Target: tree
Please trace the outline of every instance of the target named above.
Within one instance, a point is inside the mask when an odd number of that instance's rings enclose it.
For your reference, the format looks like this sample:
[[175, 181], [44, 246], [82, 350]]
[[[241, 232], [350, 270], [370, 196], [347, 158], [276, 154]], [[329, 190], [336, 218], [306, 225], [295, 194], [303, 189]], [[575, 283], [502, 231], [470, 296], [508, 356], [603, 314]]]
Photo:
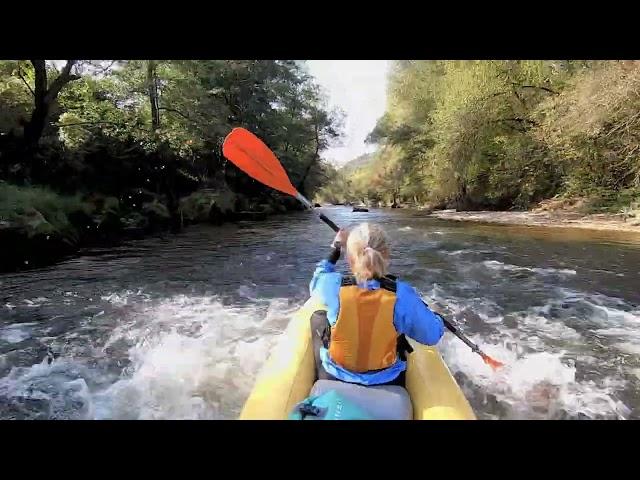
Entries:
[[153, 60], [147, 60], [147, 77], [149, 96], [149, 100], [151, 111], [152, 129], [155, 133], [160, 127], [160, 113], [159, 100], [158, 83], [156, 67], [157, 67], [157, 62]]
[[[59, 73], [46, 61], [35, 61], [0, 62], [0, 101], [4, 107], [0, 113], [0, 129], [16, 134], [0, 136], [1, 172], [2, 178], [23, 179], [53, 186], [66, 192], [91, 191], [120, 198], [130, 208], [139, 208], [142, 203], [136, 196], [155, 197], [175, 213], [180, 198], [198, 188], [221, 189], [230, 188], [257, 201], [271, 192], [224, 160], [221, 149], [224, 138], [234, 126], [242, 126], [256, 133], [278, 154], [294, 182], [309, 194], [324, 181], [326, 165], [321, 162], [322, 151], [339, 136], [340, 120], [338, 113], [327, 111], [320, 91], [298, 62], [283, 60], [136, 60], [102, 61], [66, 60]], [[28, 156], [18, 152], [8, 154], [16, 143], [32, 146]], [[24, 138], [17, 141], [20, 135], [17, 118], [24, 114]]]
[[30, 60], [32, 66], [34, 71], [34, 87], [33, 89], [27, 84], [33, 96], [34, 102], [34, 107], [30, 119], [24, 127], [24, 139], [26, 146], [30, 149], [37, 147], [42, 135], [52, 107], [60, 92], [68, 83], [79, 79], [80, 75], [72, 74], [71, 71], [77, 60], [67, 60], [65, 65], [55, 79], [49, 84], [48, 79], [47, 65], [45, 60]]
[[[532, 165], [525, 158], [525, 152], [533, 161], [545, 148], [531, 135], [539, 123], [534, 117], [537, 107], [564, 88], [574, 62], [563, 65], [550, 61], [402, 61], [394, 63], [389, 84], [387, 110], [369, 136], [368, 141], [386, 147], [387, 152], [380, 161], [388, 164], [387, 177], [397, 179], [383, 187], [396, 196], [426, 197], [438, 204], [449, 203], [460, 208], [503, 206], [528, 200], [522, 196], [524, 180]], [[537, 188], [527, 189], [529, 198], [550, 193], [545, 180]]]

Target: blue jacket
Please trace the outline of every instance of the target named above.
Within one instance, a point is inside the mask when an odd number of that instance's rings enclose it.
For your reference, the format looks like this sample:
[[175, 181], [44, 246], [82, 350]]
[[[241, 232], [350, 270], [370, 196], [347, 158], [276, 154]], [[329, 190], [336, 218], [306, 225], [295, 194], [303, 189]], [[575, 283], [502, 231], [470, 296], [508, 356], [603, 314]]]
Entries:
[[[435, 345], [440, 339], [444, 332], [444, 326], [441, 318], [432, 312], [423, 302], [413, 287], [403, 281], [397, 281], [396, 300], [394, 308], [394, 326], [399, 334], [404, 334], [424, 345]], [[310, 294], [327, 306], [327, 315], [329, 323], [333, 326], [337, 322], [339, 307], [339, 291], [343, 274], [335, 271], [335, 264], [325, 260], [318, 263], [310, 284]], [[321, 348], [320, 353], [324, 369], [330, 374], [343, 381], [367, 385], [374, 385], [390, 382], [406, 369], [406, 362], [399, 359], [389, 368], [371, 373], [358, 373], [347, 370], [333, 362], [325, 348]], [[379, 282], [375, 280], [370, 280], [359, 287], [372, 290], [380, 288]]]

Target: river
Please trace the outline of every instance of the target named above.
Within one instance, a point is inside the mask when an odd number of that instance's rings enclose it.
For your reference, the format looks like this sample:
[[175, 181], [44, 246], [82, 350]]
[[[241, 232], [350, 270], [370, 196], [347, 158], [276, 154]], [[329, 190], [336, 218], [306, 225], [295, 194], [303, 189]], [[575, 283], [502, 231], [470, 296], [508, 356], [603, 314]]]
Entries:
[[[260, 368], [293, 311], [305, 301], [314, 264], [326, 254], [334, 234], [309, 212], [297, 212], [254, 223], [221, 226], [194, 226], [177, 235], [170, 234], [124, 243], [117, 248], [84, 250], [80, 255], [46, 268], [0, 276], [0, 419], [236, 419]], [[447, 333], [438, 347], [480, 419], [640, 419], [640, 242], [625, 235], [600, 232], [468, 224], [433, 219], [411, 210], [375, 210], [369, 213], [352, 213], [347, 207], [329, 207], [322, 210], [337, 223], [346, 226], [362, 220], [382, 223], [392, 239], [392, 272], [413, 284], [429, 303], [438, 303], [478, 345], [508, 366], [495, 374], [458, 339]]]

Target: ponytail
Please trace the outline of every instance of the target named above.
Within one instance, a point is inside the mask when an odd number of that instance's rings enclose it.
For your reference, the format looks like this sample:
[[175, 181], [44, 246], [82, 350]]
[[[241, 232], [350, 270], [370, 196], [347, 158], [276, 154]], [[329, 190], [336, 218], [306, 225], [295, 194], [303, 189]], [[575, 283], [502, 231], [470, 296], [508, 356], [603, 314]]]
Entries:
[[376, 278], [380, 278], [387, 274], [388, 264], [388, 248], [386, 235], [383, 230], [379, 226], [367, 223], [363, 223], [351, 231], [347, 243], [347, 252], [352, 260], [352, 271], [356, 279], [359, 283]]

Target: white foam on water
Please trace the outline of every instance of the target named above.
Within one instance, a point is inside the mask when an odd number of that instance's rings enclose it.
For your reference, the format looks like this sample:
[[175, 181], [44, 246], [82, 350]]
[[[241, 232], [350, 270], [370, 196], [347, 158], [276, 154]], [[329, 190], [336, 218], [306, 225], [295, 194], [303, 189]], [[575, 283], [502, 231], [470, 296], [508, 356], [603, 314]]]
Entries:
[[[463, 386], [482, 418], [544, 419], [565, 418], [608, 418], [627, 419], [631, 413], [630, 408], [617, 398], [618, 392], [624, 389], [627, 383], [620, 375], [604, 376], [596, 381], [590, 380], [576, 380], [576, 361], [586, 364], [596, 364], [602, 360], [585, 353], [586, 340], [579, 332], [558, 320], [548, 318], [551, 306], [558, 300], [551, 300], [547, 305], [532, 307], [524, 311], [508, 313], [517, 321], [517, 328], [508, 328], [497, 321], [490, 322], [486, 315], [478, 315], [486, 323], [493, 323], [499, 331], [484, 335], [472, 335], [465, 333], [490, 356], [504, 363], [504, 367], [495, 372], [463, 343], [447, 332], [438, 346], [452, 372], [462, 372], [468, 379]], [[624, 339], [617, 347], [630, 353], [640, 353], [636, 339], [640, 333], [632, 333], [628, 324], [621, 328], [612, 327], [597, 332]], [[431, 294], [454, 313], [463, 310], [470, 300], [463, 301], [444, 297], [442, 288], [435, 284]], [[620, 311], [612, 307], [606, 307], [610, 316], [637, 325], [637, 319], [634, 313]], [[493, 394], [501, 406], [499, 413], [482, 411], [486, 408], [481, 399]], [[500, 311], [489, 315], [501, 320], [503, 316]]]
[[539, 268], [535, 267], [526, 267], [509, 264], [494, 260], [488, 260], [481, 262], [488, 268], [498, 271], [527, 271], [539, 274], [546, 275], [558, 274], [563, 275], [568, 275], [572, 276], [577, 274], [576, 270], [571, 269]]
[[[604, 337], [611, 342], [608, 346], [627, 354], [640, 355], [640, 311], [621, 299], [600, 294], [586, 294], [565, 289], [559, 289], [563, 297], [558, 300], [552, 300], [544, 307], [558, 306], [564, 304], [582, 305], [588, 307], [588, 320], [603, 327], [589, 330], [600, 338]], [[562, 336], [557, 338], [566, 338]]]
[[640, 344], [636, 343], [626, 342], [620, 342], [622, 343], [618, 343], [614, 344], [614, 347], [623, 352], [628, 354], [640, 356]]
[[398, 231], [402, 231], [402, 232], [406, 231], [410, 231], [414, 229], [413, 228], [409, 226], [404, 226], [406, 227], [399, 228]]
[[44, 297], [35, 297], [37, 298], [29, 299], [24, 299], [23, 302], [26, 306], [31, 307], [38, 307], [43, 305], [50, 301], [48, 298]]
[[256, 254], [254, 258], [258, 260], [263, 260], [270, 261], [277, 255], [276, 252], [271, 251], [263, 254]]
[[241, 285], [236, 291], [241, 297], [246, 298], [250, 300], [258, 300], [259, 298], [257, 291], [257, 286], [254, 282], [250, 285]]
[[624, 300], [620, 298], [608, 296], [600, 293], [588, 293], [580, 292], [568, 289], [561, 289], [564, 295], [568, 298], [576, 300], [587, 301], [591, 303], [594, 303], [600, 306], [615, 305], [622, 308], [627, 308], [631, 306]]
[[[236, 418], [253, 385], [256, 376], [267, 358], [274, 343], [289, 322], [290, 316], [299, 306], [286, 299], [259, 300], [243, 307], [224, 305], [217, 297], [180, 295], [152, 302], [138, 291], [113, 292], [102, 298], [116, 305], [134, 305], [103, 340], [88, 346], [84, 343], [66, 347], [71, 335], [54, 345], [62, 354], [49, 365], [46, 359], [29, 367], [14, 367], [7, 376], [0, 378], [0, 399], [9, 418], [122, 419], [205, 419]], [[117, 370], [101, 368], [100, 364], [117, 364], [119, 359], [128, 359], [129, 363], [117, 376]], [[13, 329], [10, 339], [17, 340], [19, 329]], [[91, 355], [83, 355], [80, 350], [89, 348]]]
[[12, 344], [21, 342], [26, 339], [31, 337], [32, 333], [32, 327], [38, 324], [34, 322], [30, 322], [28, 323], [17, 323], [9, 325], [0, 329], [0, 339]]
[[543, 316], [537, 315], [527, 315], [525, 318], [523, 327], [521, 330], [522, 333], [532, 333], [543, 334], [550, 339], [561, 339], [565, 342], [572, 341], [579, 341], [582, 337], [579, 332], [559, 321], [550, 320]]
[[[487, 254], [496, 253], [492, 250], [480, 249], [479, 250], [475, 249], [459, 249], [461, 250], [447, 251], [442, 251], [443, 254], [450, 256], [458, 256], [468, 254]], [[501, 262], [496, 262], [499, 263]]]
[[142, 419], [204, 419], [235, 418], [251, 388], [256, 375], [266, 359], [275, 340], [286, 325], [290, 314], [296, 309], [284, 299], [277, 299], [242, 308], [225, 306], [213, 297], [195, 297], [177, 296], [162, 302], [145, 313], [146, 321], [141, 324], [127, 327], [113, 333], [107, 344], [112, 345], [121, 338], [136, 339], [136, 343], [128, 352], [132, 363], [123, 378], [95, 396], [95, 418]]
[[461, 249], [463, 250], [447, 251], [443, 251], [442, 253], [446, 255], [453, 256], [458, 256], [466, 254], [475, 253], [474, 250], [466, 249]]
[[624, 353], [634, 355], [640, 355], [640, 331], [636, 325], [623, 325], [621, 326], [598, 329], [594, 331], [598, 336], [602, 336], [608, 338], [613, 342], [611, 346]]
[[[8, 375], [0, 379], [0, 395], [12, 408], [14, 418], [73, 419], [81, 419], [94, 417], [91, 396], [85, 379], [92, 374], [82, 365], [71, 360], [62, 359], [49, 364], [46, 359], [41, 362], [30, 367], [14, 367]], [[36, 412], [30, 411], [28, 407], [29, 402], [39, 404]]]
[[502, 345], [488, 343], [485, 339], [474, 336], [471, 340], [480, 345], [487, 354], [506, 365], [495, 372], [477, 355], [456, 338], [448, 335], [441, 343], [440, 348], [452, 372], [460, 371], [470, 378], [474, 385], [484, 393], [492, 394], [502, 403], [508, 407], [502, 418], [523, 419], [546, 419], [563, 418], [563, 412], [572, 416], [585, 416], [589, 418], [627, 418], [630, 412], [627, 406], [616, 399], [616, 392], [622, 386], [620, 381], [612, 382], [605, 377], [598, 383], [591, 381], [576, 382], [576, 369], [573, 361], [565, 356], [566, 352], [541, 351], [522, 355], [510, 348], [508, 340]]
[[[610, 346], [626, 354], [635, 355], [640, 355], [640, 310], [635, 309], [621, 300], [601, 295], [594, 295], [583, 298], [577, 298], [577, 301], [591, 308], [593, 312], [590, 319], [604, 327], [593, 330], [597, 337], [604, 337], [612, 342]], [[577, 297], [573, 297], [574, 301]]]
[[100, 297], [102, 300], [107, 301], [112, 304], [118, 306], [123, 306], [128, 305], [130, 300], [133, 297], [134, 302], [138, 300], [137, 296], [138, 297], [142, 297], [143, 300], [150, 301], [149, 296], [144, 293], [141, 288], [137, 291], [127, 290], [117, 293], [113, 293]]
[[[113, 292], [102, 299], [117, 305], [137, 305], [126, 311], [109, 335], [94, 346], [101, 354], [85, 360], [105, 359], [119, 355], [131, 362], [117, 380], [85, 363], [81, 356], [61, 357], [49, 365], [44, 362], [28, 367], [15, 368], [0, 381], [0, 396], [21, 407], [23, 401], [47, 402], [46, 418], [195, 419], [236, 418], [260, 368], [297, 307], [285, 299], [255, 300], [243, 307], [225, 305], [217, 297], [179, 295], [154, 302], [140, 291]], [[471, 335], [471, 339], [490, 355], [508, 365], [495, 373], [479, 357], [452, 335], [446, 333], [439, 347], [450, 369], [462, 372], [470, 379], [474, 391], [494, 395], [506, 411], [494, 416], [498, 418], [562, 418], [564, 414], [594, 418], [629, 418], [629, 408], [616, 398], [616, 392], [625, 387], [625, 381], [617, 376], [604, 376], [596, 381], [576, 380], [576, 367], [572, 360], [593, 364], [600, 360], [575, 347], [586, 341], [577, 331], [557, 320], [547, 318], [551, 306], [533, 307], [523, 312], [510, 312], [519, 325], [511, 330], [502, 325], [503, 313], [495, 302], [480, 309], [474, 299], [449, 299], [439, 285], [433, 284], [431, 298], [437, 299], [455, 313], [471, 306], [483, 322], [493, 324], [494, 334]], [[637, 337], [638, 312], [622, 301], [591, 294], [588, 298], [595, 310], [613, 322], [596, 333], [612, 339], [620, 350], [635, 354], [640, 341]], [[587, 296], [567, 290], [561, 301], [585, 302]], [[563, 350], [549, 346], [549, 339], [564, 341]], [[24, 333], [12, 334], [14, 340]], [[32, 416], [41, 414], [41, 407]]]
[[636, 310], [627, 311], [601, 305], [590, 304], [591, 303], [586, 301], [584, 303], [589, 304], [595, 309], [603, 313], [606, 320], [607, 324], [626, 325], [632, 328], [636, 328], [640, 327], [640, 311]]
[[544, 274], [554, 274], [571, 275], [576, 275], [576, 270], [570, 269], [564, 269], [544, 268], [531, 268], [530, 270], [535, 273]]
[[640, 332], [634, 329], [628, 328], [614, 327], [609, 328], [598, 329], [594, 332], [600, 335], [611, 337], [626, 337], [630, 336], [633, 338], [640, 338]]
[[579, 315], [583, 315], [587, 314], [590, 321], [600, 324], [606, 329], [616, 327], [625, 327], [629, 332], [636, 329], [640, 326], [640, 310], [622, 299], [595, 293], [584, 293], [560, 287], [553, 288], [559, 297], [549, 300], [549, 307], [560, 307], [564, 309], [570, 307], [586, 307], [586, 313], [584, 308], [581, 309]]
[[[581, 342], [582, 336], [578, 331], [558, 320], [552, 320], [546, 317], [549, 312], [551, 304], [547, 304], [541, 307], [531, 307], [525, 311], [511, 312], [511, 316], [516, 318], [518, 323], [517, 333], [525, 339], [526, 343], [534, 349], [546, 347], [547, 342], [540, 337], [550, 339], [561, 339], [565, 342]], [[471, 309], [485, 324], [499, 326], [503, 332], [510, 332], [510, 330], [500, 326], [504, 320], [502, 309], [494, 302], [481, 298], [472, 298], [463, 302], [453, 299], [447, 299], [441, 300], [455, 315], [467, 309]], [[434, 286], [433, 294], [438, 294], [439, 290]]]

